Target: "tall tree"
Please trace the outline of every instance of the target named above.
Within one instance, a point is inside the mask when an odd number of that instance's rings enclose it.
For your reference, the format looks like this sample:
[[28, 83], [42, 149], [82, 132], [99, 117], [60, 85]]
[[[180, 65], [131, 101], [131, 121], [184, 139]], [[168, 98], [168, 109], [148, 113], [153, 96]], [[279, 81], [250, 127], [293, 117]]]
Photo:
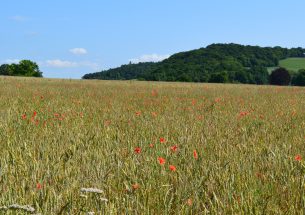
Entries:
[[300, 69], [302, 70], [299, 70], [297, 74], [293, 77], [292, 81], [292, 85], [299, 86], [305, 86], [305, 69]]
[[289, 85], [291, 80], [291, 76], [288, 71], [284, 68], [278, 68], [271, 73], [270, 78], [270, 84], [275, 85]]
[[13, 71], [11, 66], [8, 64], [4, 64], [0, 66], [0, 75], [4, 75], [9, 76], [13, 75]]
[[16, 69], [15, 73], [22, 76], [37, 77], [42, 77], [42, 73], [39, 69], [39, 66], [35, 62], [28, 60], [22, 60], [17, 65], [15, 69]]

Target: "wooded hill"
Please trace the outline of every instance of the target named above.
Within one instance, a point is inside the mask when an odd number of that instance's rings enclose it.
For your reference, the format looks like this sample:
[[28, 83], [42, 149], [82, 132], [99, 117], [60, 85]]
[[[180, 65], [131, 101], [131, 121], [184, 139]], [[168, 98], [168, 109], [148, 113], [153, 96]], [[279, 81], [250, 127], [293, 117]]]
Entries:
[[155, 63], [143, 63], [122, 65], [121, 67], [84, 75], [83, 79], [125, 80], [137, 79], [138, 80], [161, 81], [173, 81], [196, 82], [226, 83], [227, 82], [236, 83], [267, 84], [269, 75], [266, 67], [277, 67], [280, 60], [292, 57], [304, 57], [305, 49], [301, 48], [293, 48], [289, 49], [280, 47], [269, 47], [247, 46], [236, 44], [212, 44], [205, 48], [174, 54], [169, 58], [161, 62]]

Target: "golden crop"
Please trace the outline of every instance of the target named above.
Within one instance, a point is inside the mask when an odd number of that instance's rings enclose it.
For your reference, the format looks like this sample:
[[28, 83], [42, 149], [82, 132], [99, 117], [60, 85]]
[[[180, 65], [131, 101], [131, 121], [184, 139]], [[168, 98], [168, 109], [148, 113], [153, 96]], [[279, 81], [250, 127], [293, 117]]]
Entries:
[[85, 214], [90, 211], [99, 214], [301, 214], [305, 213], [304, 174], [305, 167], [302, 159], [305, 154], [305, 88], [264, 86], [142, 82], [132, 81], [98, 81], [19, 78], [7, 78], [1, 77], [0, 82], [0, 205], [0, 213], [13, 214], [23, 214], [22, 209], [8, 208], [13, 204], [35, 207], [35, 213], [48, 214]]

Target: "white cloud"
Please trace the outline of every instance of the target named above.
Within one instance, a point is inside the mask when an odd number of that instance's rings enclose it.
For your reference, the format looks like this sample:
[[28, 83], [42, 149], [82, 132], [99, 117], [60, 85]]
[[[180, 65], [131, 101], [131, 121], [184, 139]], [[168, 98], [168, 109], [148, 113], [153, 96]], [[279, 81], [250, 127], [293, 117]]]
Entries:
[[79, 55], [83, 55], [87, 54], [87, 50], [83, 48], [74, 48], [69, 50], [72, 54]]
[[128, 60], [133, 63], [146, 62], [157, 62], [161, 61], [170, 57], [170, 55], [163, 55], [153, 54], [149, 54], [147, 55], [143, 55], [137, 58], [131, 59]]
[[28, 18], [24, 16], [17, 15], [15, 16], [10, 17], [11, 20], [18, 22], [23, 22], [28, 20]]
[[47, 60], [46, 62], [47, 66], [51, 67], [66, 68], [77, 67], [78, 64], [75, 62], [67, 61], [56, 59], [54, 60]]
[[7, 59], [3, 61], [3, 63], [8, 64], [13, 64], [13, 63], [17, 64], [21, 61], [18, 59]]
[[100, 67], [98, 63], [96, 63], [88, 61], [77, 62], [73, 61], [68, 61], [57, 59], [53, 60], [47, 60], [45, 64], [45, 65], [49, 67], [64, 68], [69, 68], [84, 67], [88, 67], [96, 70]]

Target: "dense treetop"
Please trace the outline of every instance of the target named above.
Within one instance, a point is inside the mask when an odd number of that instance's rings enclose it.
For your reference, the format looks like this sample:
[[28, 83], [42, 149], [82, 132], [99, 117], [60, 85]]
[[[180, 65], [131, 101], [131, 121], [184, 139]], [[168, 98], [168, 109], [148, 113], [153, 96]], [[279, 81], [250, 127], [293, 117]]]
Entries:
[[39, 67], [36, 63], [29, 60], [22, 60], [18, 64], [12, 63], [14, 64], [4, 64], [0, 66], [0, 75], [13, 76], [18, 76], [37, 77], [42, 77], [42, 73], [39, 69]]
[[132, 79], [158, 81], [174, 81], [197, 82], [208, 82], [219, 83], [230, 82], [260, 84], [265, 84], [269, 82], [269, 75], [266, 67], [277, 67], [280, 60], [291, 57], [304, 57], [305, 48], [292, 48], [290, 49], [278, 47], [269, 47], [247, 46], [236, 44], [212, 44], [205, 48], [174, 54], [169, 58], [161, 62], [155, 63], [143, 63], [123, 65], [117, 68], [90, 74], [83, 75], [84, 79], [126, 80]]

